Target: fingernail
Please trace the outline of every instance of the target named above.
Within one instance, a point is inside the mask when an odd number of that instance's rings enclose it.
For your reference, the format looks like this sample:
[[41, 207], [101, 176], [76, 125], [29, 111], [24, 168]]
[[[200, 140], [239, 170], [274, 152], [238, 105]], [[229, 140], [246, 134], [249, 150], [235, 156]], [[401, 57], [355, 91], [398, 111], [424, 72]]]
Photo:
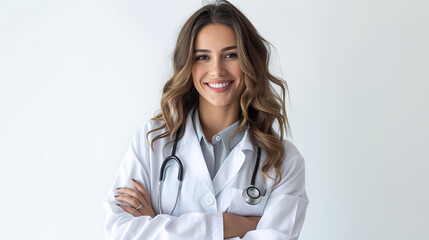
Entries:
[[115, 189], [117, 190], [122, 189], [120, 188], [122, 187], [118, 187], [118, 188]]
[[132, 181], [136, 182], [135, 178], [134, 180], [133, 178]]
[[121, 195], [116, 195], [114, 196], [115, 198], [120, 196]]

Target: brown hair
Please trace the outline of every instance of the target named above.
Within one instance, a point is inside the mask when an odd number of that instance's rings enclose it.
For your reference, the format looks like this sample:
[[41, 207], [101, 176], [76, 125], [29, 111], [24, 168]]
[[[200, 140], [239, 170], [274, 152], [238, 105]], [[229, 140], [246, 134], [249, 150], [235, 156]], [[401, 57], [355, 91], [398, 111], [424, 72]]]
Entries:
[[[275, 185], [283, 178], [280, 169], [285, 153], [285, 149], [282, 140], [285, 134], [290, 135], [290, 128], [285, 107], [285, 93], [287, 86], [285, 81], [270, 74], [268, 67], [270, 54], [269, 49], [270, 44], [260, 35], [248, 19], [234, 6], [226, 0], [220, 0], [202, 7], [189, 18], [179, 33], [173, 59], [174, 71], [173, 75], [165, 84], [161, 101], [161, 108], [152, 120], [163, 122], [161, 126], [148, 132], [147, 141], [150, 133], [166, 128], [168, 130], [153, 138], [150, 144], [152, 149], [154, 141], [169, 136], [172, 143], [173, 136], [181, 126], [185, 126], [186, 117], [197, 104], [199, 95], [193, 84], [192, 72], [195, 38], [199, 31], [205, 26], [211, 24], [223, 24], [232, 28], [236, 34], [238, 55], [238, 59], [244, 76], [245, 88], [241, 95], [240, 102], [241, 114], [239, 127], [233, 134], [237, 133], [248, 125], [249, 138], [253, 145], [266, 150], [266, 158], [263, 164], [262, 171], [264, 176], [276, 180]], [[277, 93], [271, 84], [277, 85], [281, 89], [282, 98]], [[274, 122], [278, 124], [280, 135], [277, 134], [273, 127]], [[273, 167], [276, 173], [275, 178], [267, 173]], [[184, 131], [180, 131], [182, 136]]]

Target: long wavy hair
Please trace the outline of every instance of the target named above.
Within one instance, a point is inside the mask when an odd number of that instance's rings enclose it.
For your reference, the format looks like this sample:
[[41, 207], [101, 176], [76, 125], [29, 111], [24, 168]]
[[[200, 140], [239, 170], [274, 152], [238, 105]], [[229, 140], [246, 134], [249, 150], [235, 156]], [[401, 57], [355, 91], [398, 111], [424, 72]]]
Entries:
[[[245, 86], [240, 99], [240, 125], [233, 135], [247, 127], [251, 144], [266, 151], [266, 156], [262, 168], [263, 177], [275, 180], [276, 186], [282, 178], [280, 168], [285, 154], [285, 150], [282, 141], [285, 135], [290, 135], [290, 129], [285, 106], [285, 96], [288, 89], [285, 81], [270, 74], [268, 67], [270, 54], [270, 43], [260, 36], [255, 28], [242, 12], [226, 0], [221, 0], [204, 6], [194, 13], [185, 23], [179, 34], [174, 52], [173, 60], [174, 70], [173, 76], [165, 83], [161, 100], [161, 108], [155, 114], [152, 120], [161, 121], [162, 125], [148, 132], [146, 137], [149, 143], [149, 134], [159, 130], [166, 129], [166, 131], [154, 137], [150, 143], [152, 150], [154, 141], [166, 137], [170, 137], [170, 143], [173, 142], [173, 136], [181, 126], [185, 126], [187, 116], [198, 103], [199, 95], [193, 84], [192, 73], [192, 68], [194, 61], [194, 53], [195, 37], [204, 26], [211, 24], [225, 24], [234, 30], [237, 41], [237, 53], [244, 80]], [[282, 93], [281, 98], [274, 89], [273, 84], [279, 87]], [[275, 169], [275, 177], [268, 172]], [[276, 123], [279, 134], [273, 129]], [[183, 136], [183, 131], [179, 131], [179, 137]]]

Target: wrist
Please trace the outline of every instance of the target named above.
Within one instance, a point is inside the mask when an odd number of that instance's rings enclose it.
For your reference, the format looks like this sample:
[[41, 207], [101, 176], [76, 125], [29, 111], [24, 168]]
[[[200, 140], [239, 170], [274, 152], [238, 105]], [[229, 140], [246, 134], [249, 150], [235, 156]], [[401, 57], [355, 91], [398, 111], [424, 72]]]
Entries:
[[230, 214], [228, 213], [224, 213], [222, 214], [223, 216], [223, 226], [224, 238], [231, 238], [232, 236], [230, 228], [231, 227], [230, 220]]

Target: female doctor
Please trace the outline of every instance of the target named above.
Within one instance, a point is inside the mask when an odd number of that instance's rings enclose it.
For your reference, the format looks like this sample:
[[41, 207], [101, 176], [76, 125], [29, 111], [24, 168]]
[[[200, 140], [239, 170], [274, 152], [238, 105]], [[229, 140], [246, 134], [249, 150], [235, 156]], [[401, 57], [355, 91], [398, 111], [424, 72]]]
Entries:
[[[298, 239], [303, 223], [308, 202], [305, 190], [304, 171], [304, 159], [294, 145], [282, 137], [290, 131], [285, 108], [285, 95], [286, 83], [270, 74], [267, 65], [269, 61], [268, 44], [258, 33], [251, 23], [240, 11], [227, 1], [220, 1], [203, 7], [192, 15], [181, 29], [174, 53], [174, 74], [165, 84], [161, 101], [161, 108], [157, 115], [138, 129], [135, 133], [111, 188], [104, 202], [107, 213], [106, 226], [107, 239], [209, 239], [218, 240], [226, 238], [239, 239]], [[272, 89], [271, 84], [277, 85], [283, 92], [282, 98]], [[280, 126], [278, 133], [274, 129], [273, 124]]]

